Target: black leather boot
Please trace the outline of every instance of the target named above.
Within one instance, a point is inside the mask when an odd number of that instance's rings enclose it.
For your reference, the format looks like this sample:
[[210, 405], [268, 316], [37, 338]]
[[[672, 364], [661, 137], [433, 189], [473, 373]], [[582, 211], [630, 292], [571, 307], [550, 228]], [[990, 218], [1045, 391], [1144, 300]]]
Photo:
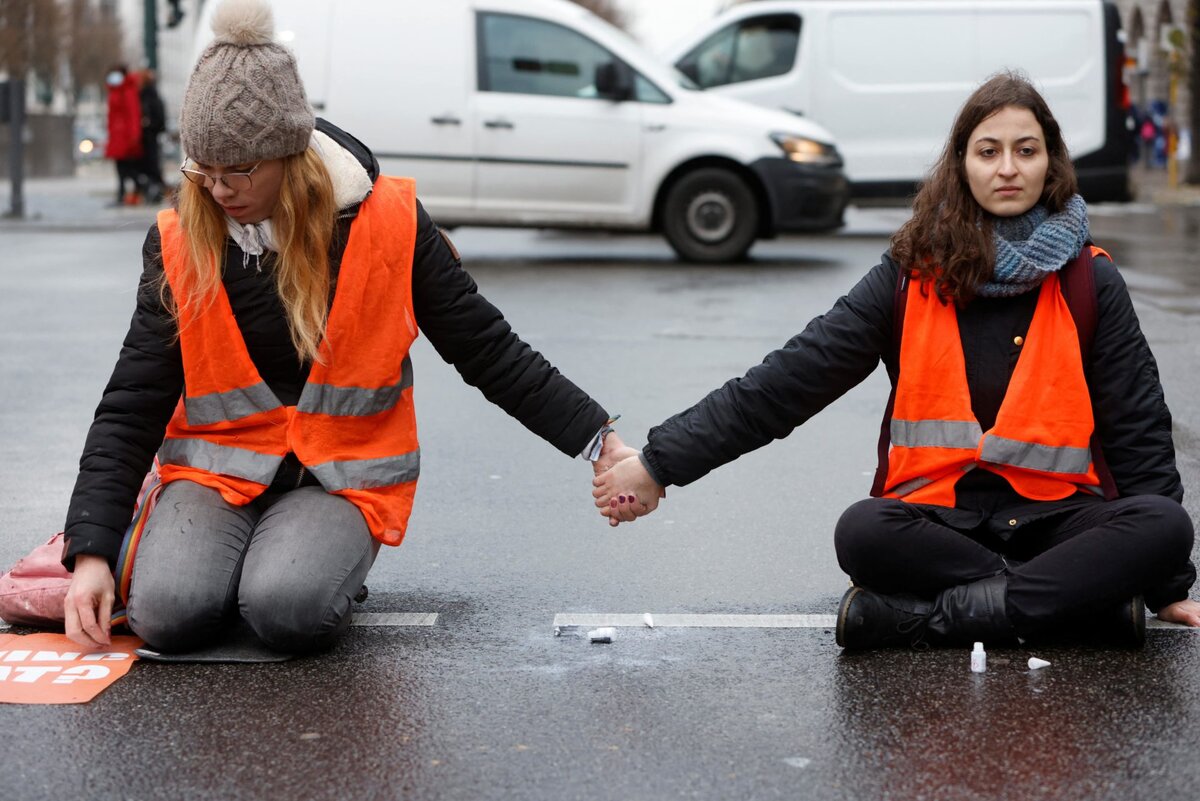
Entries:
[[839, 646], [850, 650], [889, 647], [912, 647], [921, 643], [928, 618], [933, 608], [933, 603], [908, 595], [886, 595], [875, 593], [860, 587], [851, 587], [844, 595], [839, 606], [836, 627], [836, 641]]
[[1146, 635], [1146, 612], [1143, 597], [1139, 595], [1123, 601], [1092, 609], [1083, 614], [1033, 633], [1030, 638], [1030, 643], [1052, 645], [1078, 645], [1138, 649], [1144, 646]]
[[977, 640], [996, 646], [1017, 644], [1017, 637], [1006, 612], [1007, 578], [1001, 575], [954, 587], [940, 593], [932, 602], [906, 595], [884, 595], [854, 586], [843, 596], [837, 619], [836, 639], [841, 648], [862, 649], [886, 647], [919, 647], [925, 645], [968, 645]]
[[1019, 640], [1006, 611], [1007, 577], [1003, 574], [947, 589], [939, 594], [935, 601], [925, 629], [925, 639], [929, 644], [944, 645], [968, 645], [979, 640], [990, 646], [1016, 645]]
[[1146, 635], [1146, 612], [1144, 598], [1139, 595], [1120, 605], [1112, 631], [1115, 640], [1115, 644], [1132, 649], [1139, 649], [1144, 646]]

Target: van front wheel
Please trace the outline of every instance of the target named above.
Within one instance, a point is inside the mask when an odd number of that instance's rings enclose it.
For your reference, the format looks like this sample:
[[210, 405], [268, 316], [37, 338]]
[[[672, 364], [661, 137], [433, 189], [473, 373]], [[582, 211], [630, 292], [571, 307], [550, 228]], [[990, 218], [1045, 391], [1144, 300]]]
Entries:
[[682, 259], [693, 262], [712, 263], [741, 261], [754, 242], [758, 229], [758, 207], [753, 193], [741, 178], [728, 170], [717, 168], [702, 168], [686, 174], [669, 189], [663, 208], [663, 232], [670, 245]]

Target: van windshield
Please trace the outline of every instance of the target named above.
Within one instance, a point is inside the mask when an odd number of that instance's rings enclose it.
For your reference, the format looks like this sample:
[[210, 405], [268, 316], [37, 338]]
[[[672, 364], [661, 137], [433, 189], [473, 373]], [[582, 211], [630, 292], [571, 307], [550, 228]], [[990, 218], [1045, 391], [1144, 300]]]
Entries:
[[798, 54], [801, 19], [798, 15], [777, 13], [741, 19], [716, 31], [676, 62], [676, 68], [704, 89], [785, 75], [794, 68]]

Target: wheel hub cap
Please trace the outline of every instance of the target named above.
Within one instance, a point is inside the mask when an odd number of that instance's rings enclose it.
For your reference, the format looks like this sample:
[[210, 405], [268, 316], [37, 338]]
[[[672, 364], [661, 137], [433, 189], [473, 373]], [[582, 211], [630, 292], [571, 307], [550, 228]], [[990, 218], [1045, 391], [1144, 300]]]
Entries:
[[719, 241], [727, 237], [734, 228], [736, 214], [729, 197], [715, 191], [706, 191], [695, 196], [688, 204], [686, 218], [689, 231], [699, 240], [710, 243]]

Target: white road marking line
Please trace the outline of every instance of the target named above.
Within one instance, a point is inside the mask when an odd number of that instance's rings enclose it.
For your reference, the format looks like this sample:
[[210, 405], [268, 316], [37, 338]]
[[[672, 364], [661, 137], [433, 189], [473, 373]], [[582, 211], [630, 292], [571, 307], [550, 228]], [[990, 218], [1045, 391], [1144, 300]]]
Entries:
[[351, 620], [350, 626], [372, 627], [393, 626], [434, 626], [438, 617], [437, 613], [354, 613]]
[[[833, 628], [836, 624], [836, 615], [808, 614], [669, 614], [653, 613], [654, 628], [675, 627], [749, 628]], [[572, 626], [589, 627], [646, 627], [643, 614], [560, 613], [555, 615], [553, 624], [555, 628]]]
[[[835, 628], [837, 615], [823, 614], [669, 614], [653, 613], [654, 628], [678, 627], [733, 628]], [[576, 627], [646, 627], [645, 615], [614, 613], [557, 613], [552, 623], [555, 628]], [[1146, 622], [1147, 628], [1162, 630], [1200, 633], [1200, 629], [1160, 620], [1156, 617], [1148, 616]]]

